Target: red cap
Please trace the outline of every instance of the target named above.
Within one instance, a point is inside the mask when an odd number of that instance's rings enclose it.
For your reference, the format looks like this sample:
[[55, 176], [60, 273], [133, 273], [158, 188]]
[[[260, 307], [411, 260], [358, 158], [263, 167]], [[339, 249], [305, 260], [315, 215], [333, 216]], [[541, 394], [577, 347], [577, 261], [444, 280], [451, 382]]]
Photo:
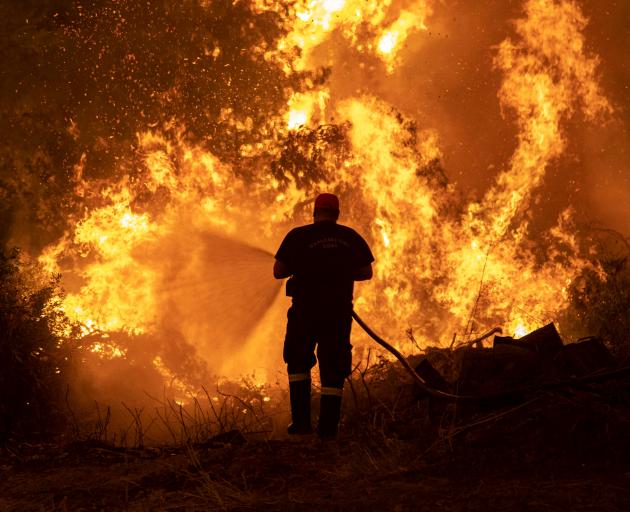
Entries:
[[336, 195], [328, 193], [321, 193], [316, 199], [314, 209], [325, 209], [339, 211], [339, 201]]

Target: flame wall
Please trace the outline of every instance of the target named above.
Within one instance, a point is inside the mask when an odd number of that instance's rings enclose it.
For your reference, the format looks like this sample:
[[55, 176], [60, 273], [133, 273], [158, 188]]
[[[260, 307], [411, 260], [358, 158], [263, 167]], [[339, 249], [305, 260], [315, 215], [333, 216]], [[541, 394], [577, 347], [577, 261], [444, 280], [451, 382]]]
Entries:
[[[8, 204], [4, 238], [32, 248], [49, 271], [61, 272], [68, 294], [63, 310], [82, 325], [84, 337], [106, 334], [92, 349], [106, 358], [129, 359], [140, 350], [162, 378], [192, 380], [192, 373], [242, 374], [258, 368], [267, 380], [279, 367], [285, 302], [271, 276], [272, 253], [287, 230], [310, 219], [311, 201], [319, 190], [337, 191], [342, 200], [342, 219], [368, 237], [377, 258], [374, 280], [357, 286], [356, 307], [380, 330], [408, 350], [403, 332], [411, 326], [422, 345], [449, 343], [498, 324], [518, 335], [556, 318], [568, 304], [568, 286], [586, 268], [596, 269], [576, 227], [600, 222], [626, 233], [630, 192], [627, 151], [630, 72], [621, 48], [627, 47], [630, 7], [619, 3], [558, 0], [507, 2], [305, 0], [292, 4], [261, 0], [231, 4], [212, 2], [120, 4], [69, 2], [64, 10], [21, 7], [17, 17], [6, 16], [15, 45], [33, 62], [54, 63], [50, 69], [14, 62], [3, 105], [11, 126], [6, 132], [4, 189]], [[193, 371], [188, 360], [204, 363]]]

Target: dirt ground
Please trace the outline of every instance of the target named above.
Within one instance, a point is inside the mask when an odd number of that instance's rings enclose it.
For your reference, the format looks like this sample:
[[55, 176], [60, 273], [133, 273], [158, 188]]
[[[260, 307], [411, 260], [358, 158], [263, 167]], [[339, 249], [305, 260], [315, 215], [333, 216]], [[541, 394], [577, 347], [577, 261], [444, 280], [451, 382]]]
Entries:
[[311, 438], [294, 441], [248, 441], [238, 437], [232, 442], [212, 442], [194, 447], [132, 450], [115, 448], [99, 443], [77, 443], [63, 447], [52, 445], [24, 445], [4, 450], [0, 466], [0, 511], [75, 511], [90, 510], [161, 511], [254, 510], [287, 511], [471, 511], [507, 510], [524, 511], [630, 511], [630, 465], [599, 458], [584, 461], [552, 459], [532, 464], [525, 460], [519, 464], [510, 459], [501, 465], [493, 455], [469, 457], [445, 449], [437, 458], [416, 451], [413, 445], [366, 443], [341, 437], [340, 441], [323, 443]]
[[[409, 384], [391, 364], [376, 369], [372, 378], [349, 382], [339, 440], [324, 443], [312, 436], [266, 440], [263, 432], [230, 427], [215, 433], [192, 435], [191, 424], [180, 424], [187, 437], [175, 437], [171, 444], [148, 446], [139, 441], [125, 447], [103, 436], [103, 429], [67, 437], [65, 442], [43, 443], [9, 441], [0, 446], [0, 511], [281, 511], [429, 511], [433, 512], [542, 511], [576, 512], [595, 511], [630, 511], [630, 371], [626, 371], [598, 380], [550, 389], [537, 388], [498, 399], [468, 402], [433, 401]], [[279, 424], [269, 432], [284, 432], [287, 417], [264, 417]], [[239, 399], [235, 403], [241, 408], [247, 403]]]

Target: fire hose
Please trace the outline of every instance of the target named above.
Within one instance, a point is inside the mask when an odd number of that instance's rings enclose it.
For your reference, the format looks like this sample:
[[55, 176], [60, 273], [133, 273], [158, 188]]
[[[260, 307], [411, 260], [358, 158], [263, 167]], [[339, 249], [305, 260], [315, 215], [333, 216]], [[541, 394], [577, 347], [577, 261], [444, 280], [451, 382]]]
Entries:
[[[403, 355], [397, 349], [374, 332], [353, 309], [352, 317], [371, 338], [388, 351], [394, 355], [413, 379], [418, 387], [426, 394], [434, 398], [452, 401], [479, 401], [504, 397], [521, 393], [575, 386], [603, 380], [624, 375], [630, 375], [630, 366], [623, 367], [605, 372], [596, 373], [582, 377], [525, 386], [492, 393], [477, 395], [459, 395], [446, 392], [433, 388], [418, 374]], [[496, 333], [501, 332], [501, 328], [494, 328], [468, 344], [473, 344], [481, 341]]]
[[430, 387], [426, 382], [414, 369], [403, 355], [398, 350], [375, 333], [361, 318], [353, 309], [352, 316], [354, 319], [369, 336], [379, 344], [395, 356], [405, 369], [412, 377], [420, 389], [431, 396], [438, 398], [453, 400], [454, 398], [456, 400], [461, 398], [460, 396], [452, 394], [439, 390]]

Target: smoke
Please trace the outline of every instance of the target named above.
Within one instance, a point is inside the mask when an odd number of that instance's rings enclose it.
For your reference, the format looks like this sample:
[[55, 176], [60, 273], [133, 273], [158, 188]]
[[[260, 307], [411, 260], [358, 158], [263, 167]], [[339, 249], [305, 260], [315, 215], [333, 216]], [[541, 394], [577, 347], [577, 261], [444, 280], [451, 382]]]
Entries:
[[585, 170], [579, 198], [584, 200], [583, 208], [588, 219], [617, 230], [626, 235], [630, 234], [630, 210], [625, 207], [630, 199], [630, 80], [630, 65], [621, 50], [630, 44], [630, 35], [627, 29], [627, 24], [630, 19], [630, 5], [626, 2], [609, 2], [601, 3], [588, 0], [584, 2], [586, 12], [590, 19], [586, 32], [590, 47], [599, 54], [602, 64], [601, 81], [616, 110], [615, 120], [602, 129], [590, 130], [577, 139], [576, 144], [580, 149], [578, 165], [583, 166]]

